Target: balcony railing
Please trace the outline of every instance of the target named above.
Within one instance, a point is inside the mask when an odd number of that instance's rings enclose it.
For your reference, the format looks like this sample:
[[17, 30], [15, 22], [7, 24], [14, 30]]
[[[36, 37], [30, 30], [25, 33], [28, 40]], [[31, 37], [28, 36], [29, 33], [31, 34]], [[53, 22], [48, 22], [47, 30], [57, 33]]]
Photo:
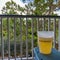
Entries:
[[0, 15], [0, 51], [1, 49], [0, 54], [0, 59], [5, 60], [3, 59], [7, 57], [9, 60], [13, 58], [13, 59], [17, 60], [17, 58], [21, 59], [22, 60], [25, 58], [25, 60], [30, 60], [28, 59], [33, 60], [34, 59], [33, 48], [37, 46], [37, 31], [54, 31], [54, 36], [53, 47], [56, 47], [56, 42], [60, 41], [58, 39], [59, 35], [60, 37], [60, 31], [59, 33], [60, 27], [59, 26], [60, 20], [59, 22], [60, 16], [40, 16], [26, 15]]

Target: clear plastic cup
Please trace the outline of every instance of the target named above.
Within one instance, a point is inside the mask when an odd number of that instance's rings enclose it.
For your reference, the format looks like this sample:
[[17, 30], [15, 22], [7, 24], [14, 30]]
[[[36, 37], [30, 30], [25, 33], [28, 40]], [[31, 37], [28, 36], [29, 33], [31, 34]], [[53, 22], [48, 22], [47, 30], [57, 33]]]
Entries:
[[38, 45], [40, 53], [45, 54], [50, 54], [52, 50], [52, 44], [54, 36], [54, 32], [52, 31], [38, 31]]

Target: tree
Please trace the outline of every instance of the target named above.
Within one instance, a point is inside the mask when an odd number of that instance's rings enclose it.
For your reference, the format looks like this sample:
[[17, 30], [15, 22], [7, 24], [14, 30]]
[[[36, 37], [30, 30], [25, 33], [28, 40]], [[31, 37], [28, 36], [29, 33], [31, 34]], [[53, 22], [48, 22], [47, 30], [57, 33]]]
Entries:
[[57, 3], [54, 4], [54, 0], [48, 0], [47, 2], [49, 9], [48, 8], [49, 15], [52, 15], [54, 10], [56, 9], [57, 5]]
[[34, 11], [36, 15], [43, 15], [46, 10], [47, 6], [47, 3], [46, 5], [45, 0], [34, 0], [35, 11]]
[[36, 8], [35, 11], [36, 14], [39, 15], [52, 15], [54, 10], [54, 8], [55, 10], [57, 6], [58, 5], [54, 4], [54, 0], [34, 0], [34, 4]]
[[[30, 12], [32, 12], [32, 14], [34, 14], [34, 15], [53, 15], [54, 13], [53, 12], [56, 8], [59, 7], [60, 4], [59, 4], [59, 0], [58, 1], [57, 0], [32, 0], [32, 1], [31, 0], [21, 0], [22, 2], [25, 3], [25, 2], [28, 3], [25, 8], [26, 11], [28, 12], [26, 14], [28, 13], [28, 14], [30, 14]], [[29, 1], [29, 3], [27, 1]], [[31, 10], [31, 8], [33, 9]], [[57, 2], [58, 2], [58, 5]], [[33, 2], [32, 1], [33, 1]], [[33, 7], [33, 8], [32, 7]], [[33, 12], [32, 12], [33, 11]]]
[[5, 6], [2, 8], [2, 13], [5, 14], [20, 14], [20, 12], [23, 12], [23, 8], [21, 7], [19, 6], [21, 5], [17, 5], [13, 0], [6, 2]]
[[58, 8], [60, 8], [60, 0], [58, 0], [57, 5]]
[[24, 12], [25, 10], [25, 14], [30, 15], [34, 14], [34, 10], [33, 6], [34, 8], [33, 3], [30, 2], [29, 4], [25, 5]]

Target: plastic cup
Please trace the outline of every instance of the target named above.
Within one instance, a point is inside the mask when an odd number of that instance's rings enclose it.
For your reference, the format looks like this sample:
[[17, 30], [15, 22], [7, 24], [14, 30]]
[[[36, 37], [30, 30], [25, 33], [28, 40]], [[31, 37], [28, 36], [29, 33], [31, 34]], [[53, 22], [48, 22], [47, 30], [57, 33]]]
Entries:
[[40, 53], [45, 54], [50, 54], [52, 50], [52, 45], [54, 34], [54, 32], [52, 31], [38, 31], [38, 45]]

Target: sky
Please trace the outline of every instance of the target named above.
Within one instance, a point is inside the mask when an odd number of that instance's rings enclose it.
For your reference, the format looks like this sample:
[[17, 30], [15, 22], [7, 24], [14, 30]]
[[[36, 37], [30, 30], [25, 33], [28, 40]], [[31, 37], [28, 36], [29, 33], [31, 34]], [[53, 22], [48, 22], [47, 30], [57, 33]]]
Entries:
[[[7, 1], [12, 1], [10, 0], [0, 0], [0, 15], [1, 13], [2, 7], [4, 6]], [[24, 7], [26, 5], [24, 4], [19, 0], [12, 0], [21, 6], [22, 7]]]

